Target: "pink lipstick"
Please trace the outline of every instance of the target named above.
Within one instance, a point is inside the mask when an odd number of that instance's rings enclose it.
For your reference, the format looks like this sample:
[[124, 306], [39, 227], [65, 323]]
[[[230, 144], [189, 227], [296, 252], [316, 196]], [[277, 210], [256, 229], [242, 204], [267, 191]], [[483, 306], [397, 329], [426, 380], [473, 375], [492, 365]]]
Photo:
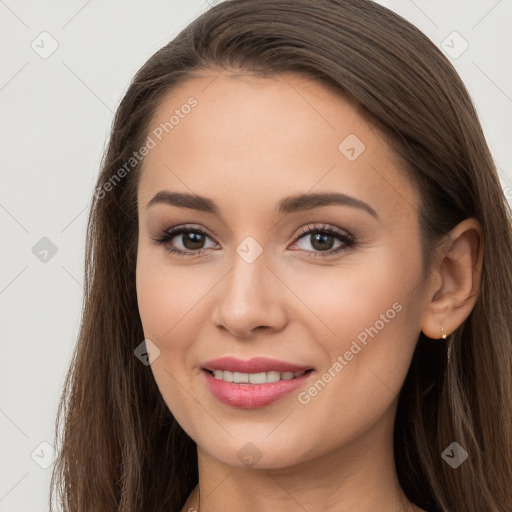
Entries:
[[247, 361], [229, 357], [224, 357], [219, 359], [211, 360], [202, 365], [206, 385], [212, 394], [221, 402], [234, 407], [250, 409], [264, 407], [288, 395], [297, 389], [305, 385], [310, 379], [314, 369], [310, 367], [263, 357], [254, 358]]

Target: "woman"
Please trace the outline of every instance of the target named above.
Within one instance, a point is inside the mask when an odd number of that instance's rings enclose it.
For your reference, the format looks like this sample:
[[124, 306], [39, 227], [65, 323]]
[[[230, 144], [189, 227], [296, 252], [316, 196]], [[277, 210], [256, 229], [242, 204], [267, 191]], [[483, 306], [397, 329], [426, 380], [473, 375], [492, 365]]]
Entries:
[[135, 77], [117, 111], [89, 219], [83, 323], [58, 414], [64, 430], [51, 485], [68, 511], [330, 511], [503, 512], [512, 510], [512, 341], [509, 326], [512, 315], [512, 218], [474, 108], [463, 83], [441, 52], [416, 28], [396, 14], [367, 0], [230, 0], [208, 10], [148, 60]]

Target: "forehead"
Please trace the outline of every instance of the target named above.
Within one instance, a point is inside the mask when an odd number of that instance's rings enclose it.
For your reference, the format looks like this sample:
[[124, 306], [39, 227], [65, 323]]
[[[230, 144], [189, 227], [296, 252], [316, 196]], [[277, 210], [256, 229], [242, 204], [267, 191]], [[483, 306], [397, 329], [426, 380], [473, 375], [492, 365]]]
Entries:
[[319, 83], [291, 73], [265, 78], [223, 71], [207, 73], [191, 80], [168, 94], [160, 104], [149, 126], [148, 135], [153, 140], [153, 147], [143, 161], [142, 174], [139, 184], [139, 202], [144, 205], [160, 190], [167, 189], [217, 198], [218, 205], [232, 208], [232, 213], [240, 213], [250, 207], [271, 208], [283, 197], [298, 193], [334, 191], [355, 196], [390, 216], [409, 214], [417, 205], [417, 197], [397, 159], [382, 136], [342, 97]]

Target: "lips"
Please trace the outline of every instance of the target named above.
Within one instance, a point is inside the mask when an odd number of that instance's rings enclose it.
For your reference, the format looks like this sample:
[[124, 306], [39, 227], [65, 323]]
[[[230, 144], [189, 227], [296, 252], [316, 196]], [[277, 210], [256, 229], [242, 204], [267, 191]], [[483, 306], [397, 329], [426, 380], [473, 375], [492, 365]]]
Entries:
[[294, 373], [314, 369], [310, 366], [306, 366], [264, 357], [258, 357], [247, 360], [243, 360], [228, 356], [204, 362], [202, 368], [211, 372], [219, 370], [243, 373], [257, 373], [275, 371], [283, 373], [286, 372], [292, 372]]
[[[315, 374], [314, 368], [307, 366], [265, 357], [256, 357], [249, 360], [242, 360], [235, 357], [227, 356], [205, 362], [202, 366], [202, 375], [203, 381], [213, 396], [226, 405], [236, 408], [251, 409], [264, 407], [284, 398], [311, 381]], [[263, 382], [263, 372], [267, 373], [267, 381]], [[220, 372], [233, 372], [228, 377]], [[280, 374], [281, 378], [276, 380], [275, 373]], [[274, 372], [271, 379], [268, 372]]]
[[256, 384], [252, 383], [240, 383], [228, 382], [211, 375], [210, 370], [203, 370], [201, 377], [206, 387], [210, 392], [219, 402], [232, 408], [245, 409], [255, 409], [265, 407], [284, 399], [300, 389], [308, 385], [314, 377], [314, 370], [307, 371], [300, 376], [286, 380]]

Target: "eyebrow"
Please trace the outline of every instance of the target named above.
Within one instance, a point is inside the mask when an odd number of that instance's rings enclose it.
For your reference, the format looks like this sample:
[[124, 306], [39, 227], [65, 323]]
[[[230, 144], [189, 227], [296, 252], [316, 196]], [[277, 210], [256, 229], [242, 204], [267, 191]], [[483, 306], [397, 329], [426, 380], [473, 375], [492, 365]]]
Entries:
[[[333, 205], [339, 205], [352, 207], [361, 209], [367, 212], [375, 218], [379, 219], [377, 212], [367, 203], [354, 197], [341, 193], [310, 193], [306, 194], [299, 194], [282, 199], [276, 206], [276, 211], [281, 214], [285, 214], [310, 210], [319, 207]], [[174, 206], [188, 208], [220, 216], [220, 210], [213, 200], [205, 197], [194, 194], [175, 192], [171, 192], [167, 190], [161, 190], [148, 202], [147, 209], [157, 204], [163, 204]]]

